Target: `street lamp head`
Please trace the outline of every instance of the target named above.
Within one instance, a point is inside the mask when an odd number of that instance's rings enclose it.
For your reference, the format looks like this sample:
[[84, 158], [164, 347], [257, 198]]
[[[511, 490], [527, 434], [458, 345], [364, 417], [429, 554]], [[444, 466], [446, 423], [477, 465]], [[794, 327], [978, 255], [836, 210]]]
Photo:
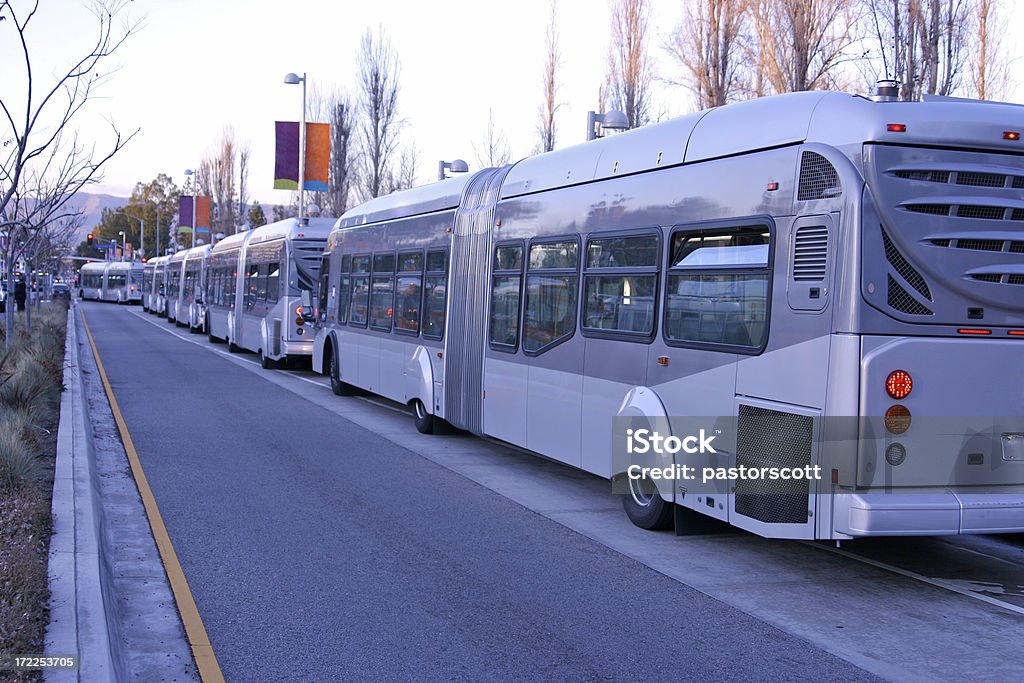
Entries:
[[195, 171], [191, 169], [187, 169], [184, 171], [184, 175], [189, 176], [193, 175], [195, 172]]
[[125, 232], [123, 231], [119, 231], [119, 236], [125, 236]]
[[447, 161], [440, 160], [438, 164], [438, 180], [443, 180], [447, 178], [445, 171], [450, 171], [454, 173], [465, 173], [469, 171], [469, 166], [463, 159], [456, 159], [448, 163]]
[[610, 110], [605, 112], [602, 124], [602, 129], [615, 130], [624, 130], [629, 127], [628, 120], [623, 112], [616, 110]]
[[294, 73], [288, 73], [284, 78], [284, 84], [298, 84], [304, 82], [305, 78], [301, 77]]

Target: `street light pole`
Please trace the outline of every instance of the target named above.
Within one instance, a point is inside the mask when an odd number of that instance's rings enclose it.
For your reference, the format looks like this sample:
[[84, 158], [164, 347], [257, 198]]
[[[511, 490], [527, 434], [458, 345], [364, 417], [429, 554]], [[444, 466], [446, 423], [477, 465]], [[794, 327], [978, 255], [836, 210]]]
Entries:
[[119, 231], [119, 234], [122, 238], [122, 246], [121, 259], [122, 263], [125, 259], [126, 245], [126, 231]]
[[304, 217], [304, 182], [305, 178], [306, 112], [306, 93], [307, 75], [305, 71], [301, 77], [293, 73], [288, 73], [284, 79], [284, 84], [302, 84], [302, 113], [300, 129], [299, 177], [298, 189], [299, 193], [299, 203], [298, 218], [300, 225], [303, 221]]
[[192, 177], [192, 196], [193, 200], [192, 205], [192, 230], [191, 247], [195, 247], [196, 234], [197, 230], [196, 221], [197, 209], [196, 205], [197, 201], [197, 179], [198, 177], [195, 171], [191, 169], [185, 169], [184, 174]]

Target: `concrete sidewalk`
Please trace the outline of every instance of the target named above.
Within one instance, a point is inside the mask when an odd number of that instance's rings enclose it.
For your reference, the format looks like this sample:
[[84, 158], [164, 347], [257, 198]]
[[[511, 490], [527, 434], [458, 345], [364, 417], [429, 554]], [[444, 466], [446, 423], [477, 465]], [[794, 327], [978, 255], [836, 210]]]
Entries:
[[46, 671], [46, 681], [194, 681], [198, 678], [173, 597], [99, 377], [93, 353], [82, 328], [78, 306], [73, 304], [69, 310], [64, 370], [65, 391], [62, 395], [52, 507], [53, 521], [49, 563], [50, 615], [45, 648], [46, 656], [78, 655], [79, 669]]

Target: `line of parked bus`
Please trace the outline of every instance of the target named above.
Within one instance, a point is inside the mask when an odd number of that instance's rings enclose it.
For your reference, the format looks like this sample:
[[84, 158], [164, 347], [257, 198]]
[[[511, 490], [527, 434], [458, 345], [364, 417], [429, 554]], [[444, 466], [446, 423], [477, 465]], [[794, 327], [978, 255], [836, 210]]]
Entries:
[[[333, 220], [283, 221], [146, 264], [143, 306], [231, 348], [255, 351], [266, 368], [288, 359], [311, 356], [313, 370], [328, 376], [335, 394], [369, 391], [412, 407], [418, 429], [430, 433], [438, 421], [524, 447], [554, 460], [625, 483], [625, 511], [638, 527], [692, 529], [711, 518], [769, 537], [843, 539], [865, 536], [1016, 532], [1024, 530], [1024, 399], [1018, 379], [1024, 375], [1024, 165], [1019, 106], [946, 99], [914, 103], [814, 91], [735, 104], [368, 201]], [[657, 463], [666, 468], [698, 464], [727, 468], [817, 468], [825, 476], [780, 488], [767, 481], [722, 480], [700, 489], [687, 481], [633, 480], [613, 455], [616, 417], [683, 438], [688, 415], [734, 421], [718, 432], [713, 455], [668, 454]]]

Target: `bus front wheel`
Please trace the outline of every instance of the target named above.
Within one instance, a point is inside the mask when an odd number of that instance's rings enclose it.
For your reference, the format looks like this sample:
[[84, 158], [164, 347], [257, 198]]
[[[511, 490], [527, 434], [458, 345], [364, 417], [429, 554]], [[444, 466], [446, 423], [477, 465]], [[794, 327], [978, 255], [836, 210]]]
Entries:
[[664, 530], [672, 527], [674, 518], [673, 504], [665, 501], [658, 491], [654, 483], [647, 479], [629, 479], [630, 493], [622, 496], [624, 510], [633, 524], [647, 530]]
[[433, 415], [427, 412], [424, 404], [419, 399], [415, 399], [412, 403], [415, 425], [418, 431], [423, 434], [434, 434], [435, 419]]
[[330, 351], [327, 355], [326, 361], [327, 365], [327, 373], [330, 379], [332, 392], [338, 396], [350, 396], [356, 393], [351, 385], [339, 379], [340, 375], [340, 370], [337, 365], [333, 351]]

